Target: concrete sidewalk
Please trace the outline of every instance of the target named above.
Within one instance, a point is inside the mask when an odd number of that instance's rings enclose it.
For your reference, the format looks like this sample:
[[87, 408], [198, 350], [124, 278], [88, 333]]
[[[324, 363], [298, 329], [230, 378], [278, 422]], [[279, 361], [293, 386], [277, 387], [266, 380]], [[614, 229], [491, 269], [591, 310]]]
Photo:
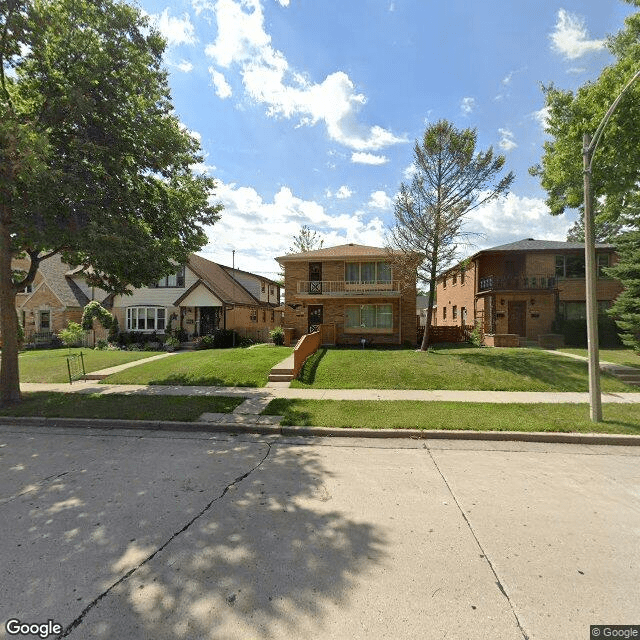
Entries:
[[[94, 381], [81, 381], [71, 385], [64, 383], [21, 383], [22, 392], [47, 391], [51, 392], [96, 394], [126, 394], [192, 396], [240, 396], [248, 398], [267, 398], [334, 400], [392, 400], [466, 402], [483, 403], [589, 403], [589, 396], [588, 392], [532, 392], [441, 390], [387, 390], [365, 389], [301, 389], [282, 386], [258, 388], [166, 385], [127, 385], [99, 384]], [[602, 403], [640, 403], [640, 392], [623, 393], [602, 393]]]

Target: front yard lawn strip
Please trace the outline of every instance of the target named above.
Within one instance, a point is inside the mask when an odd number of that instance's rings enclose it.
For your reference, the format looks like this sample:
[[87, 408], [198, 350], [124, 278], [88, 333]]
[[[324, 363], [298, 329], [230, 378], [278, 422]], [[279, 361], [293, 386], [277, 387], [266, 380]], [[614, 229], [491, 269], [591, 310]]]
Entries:
[[283, 415], [282, 425], [346, 428], [354, 429], [363, 428], [379, 429], [394, 428], [445, 430], [608, 433], [640, 435], [640, 404], [607, 404], [603, 405], [604, 421], [600, 423], [591, 423], [588, 404], [532, 404], [516, 403], [512, 404], [410, 401], [350, 401], [275, 399], [265, 408], [264, 415]]

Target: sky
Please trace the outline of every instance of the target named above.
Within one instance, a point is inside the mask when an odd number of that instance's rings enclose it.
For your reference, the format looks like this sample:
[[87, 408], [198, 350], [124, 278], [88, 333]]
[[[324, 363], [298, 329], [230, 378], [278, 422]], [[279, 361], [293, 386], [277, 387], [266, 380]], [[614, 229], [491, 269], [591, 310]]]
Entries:
[[506, 158], [506, 168], [517, 175], [508, 196], [469, 213], [467, 229], [481, 234], [473, 248], [462, 248], [460, 258], [481, 249], [525, 238], [564, 240], [576, 214], [551, 217], [538, 179], [529, 175], [528, 168], [540, 161], [545, 138], [542, 84], [575, 90], [614, 61], [604, 45], [606, 37], [617, 32], [634, 7], [618, 0], [280, 0], [143, 0], [138, 4], [169, 42], [165, 56], [174, 107], [182, 123], [200, 140], [204, 158], [198, 169], [216, 178], [214, 201], [224, 205], [219, 222], [207, 229], [209, 243], [198, 253], [211, 260], [276, 279], [281, 269], [274, 258], [287, 253], [303, 224], [317, 231], [327, 247], [351, 242], [384, 247], [386, 234], [393, 223], [393, 203], [401, 182], [410, 180], [414, 145], [429, 125], [445, 118], [459, 128], [477, 128], [479, 151], [491, 147]]

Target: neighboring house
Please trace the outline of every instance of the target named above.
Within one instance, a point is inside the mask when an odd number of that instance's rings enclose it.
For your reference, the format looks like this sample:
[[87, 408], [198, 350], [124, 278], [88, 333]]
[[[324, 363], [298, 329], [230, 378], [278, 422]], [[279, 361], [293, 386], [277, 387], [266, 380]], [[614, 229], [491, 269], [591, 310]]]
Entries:
[[[80, 323], [84, 306], [90, 301], [94, 299], [104, 302], [108, 295], [104, 291], [87, 286], [83, 275], [62, 261], [60, 255], [56, 254], [41, 262], [33, 283], [16, 296], [16, 306], [18, 317], [24, 329], [26, 342], [30, 342], [33, 336], [37, 335], [41, 338], [54, 334], [67, 326], [68, 322]], [[29, 264], [27, 259], [13, 260], [13, 269], [27, 271]]]
[[[131, 290], [133, 295], [109, 295], [105, 291], [87, 285], [82, 267], [72, 268], [55, 255], [41, 262], [33, 284], [26, 291], [18, 293], [16, 304], [18, 316], [24, 327], [27, 341], [32, 334], [56, 333], [67, 326], [69, 321], [80, 323], [84, 306], [92, 300], [97, 300], [118, 318], [120, 330], [164, 333], [168, 326], [184, 329], [190, 337], [200, 336], [219, 328], [235, 329], [244, 336], [268, 340], [268, 331], [282, 324], [282, 312], [277, 310], [280, 298], [280, 285], [261, 276], [223, 266], [192, 254], [187, 264], [173, 274], [150, 286]], [[28, 269], [27, 261], [14, 261], [14, 269]], [[97, 338], [106, 337], [106, 331], [97, 329]]]
[[268, 339], [268, 331], [282, 324], [282, 313], [276, 310], [279, 305], [280, 287], [277, 283], [261, 276], [220, 265], [192, 253], [187, 263], [174, 273], [147, 287], [132, 289], [132, 294], [113, 296], [111, 312], [118, 318], [120, 330], [164, 333], [168, 327], [185, 329], [189, 338], [205, 335], [217, 329], [233, 329], [242, 335], [256, 339]]
[[[555, 319], [577, 319], [586, 317], [584, 244], [566, 242], [535, 240], [530, 238], [480, 251], [441, 275], [437, 282], [438, 315], [437, 324], [441, 326], [463, 325], [471, 326], [480, 321], [485, 335], [485, 343], [497, 346], [517, 344], [515, 336], [532, 340], [553, 332], [553, 324]], [[620, 282], [605, 276], [603, 269], [615, 263], [617, 259], [613, 245], [596, 244], [597, 271], [597, 297], [599, 309], [605, 311], [622, 290]]]
[[282, 256], [276, 259], [284, 269], [285, 288], [284, 323], [285, 331], [294, 341], [317, 328], [322, 330], [322, 344], [360, 344], [362, 339], [378, 344], [416, 343], [416, 282], [415, 275], [407, 282], [395, 277], [386, 249], [353, 244], [348, 244]]

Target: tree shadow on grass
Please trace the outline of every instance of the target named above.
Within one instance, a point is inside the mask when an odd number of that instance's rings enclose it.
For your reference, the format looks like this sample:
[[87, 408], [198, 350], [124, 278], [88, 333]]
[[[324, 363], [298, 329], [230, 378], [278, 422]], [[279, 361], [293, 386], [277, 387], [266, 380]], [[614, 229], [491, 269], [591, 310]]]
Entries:
[[[64, 626], [63, 638], [152, 638], [156, 639], [310, 637], [321, 628], [328, 609], [346, 606], [355, 583], [365, 580], [373, 567], [385, 561], [385, 538], [374, 524], [352, 520], [333, 504], [327, 483], [331, 476], [312, 448], [273, 444], [263, 441], [240, 442], [232, 438], [79, 437], [48, 435], [44, 438], [35, 437], [20, 449], [9, 443], [13, 467], [2, 472], [12, 480], [11, 495], [1, 495], [3, 545], [7, 553], [5, 592], [0, 606], [3, 619], [40, 620], [51, 618]], [[45, 471], [32, 456], [52, 452]]]

